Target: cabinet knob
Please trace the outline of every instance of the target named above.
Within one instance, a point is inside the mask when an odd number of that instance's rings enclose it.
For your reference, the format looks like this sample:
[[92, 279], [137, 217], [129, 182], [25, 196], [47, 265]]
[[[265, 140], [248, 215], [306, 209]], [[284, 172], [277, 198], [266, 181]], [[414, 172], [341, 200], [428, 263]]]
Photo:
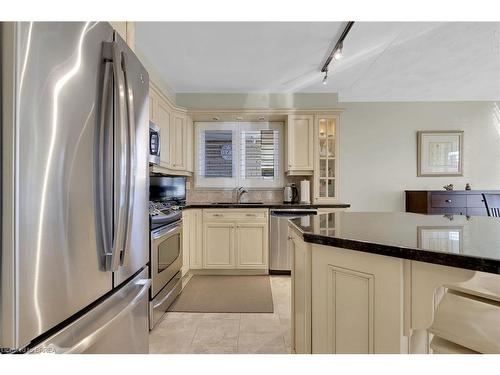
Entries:
[[221, 217], [224, 215], [220, 214], [213, 214], [214, 217]]
[[446, 199], [445, 201], [446, 203], [450, 203], [453, 201], [450, 199]]
[[288, 236], [288, 240], [292, 240], [292, 236]]

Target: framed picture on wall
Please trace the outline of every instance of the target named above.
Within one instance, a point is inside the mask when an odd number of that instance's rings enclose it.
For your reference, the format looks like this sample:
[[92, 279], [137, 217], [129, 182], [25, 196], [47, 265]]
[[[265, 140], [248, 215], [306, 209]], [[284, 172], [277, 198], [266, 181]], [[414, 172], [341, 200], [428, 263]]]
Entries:
[[417, 176], [463, 176], [463, 157], [464, 131], [418, 131], [417, 135]]

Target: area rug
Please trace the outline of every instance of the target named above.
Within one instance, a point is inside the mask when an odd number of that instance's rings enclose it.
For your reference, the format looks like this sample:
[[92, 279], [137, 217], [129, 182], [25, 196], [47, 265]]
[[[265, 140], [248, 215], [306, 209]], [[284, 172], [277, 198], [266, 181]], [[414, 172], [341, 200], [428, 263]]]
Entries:
[[272, 294], [269, 276], [208, 276], [194, 275], [183, 290], [182, 293], [170, 307], [168, 311], [181, 312], [220, 313], [273, 313], [273, 305]]

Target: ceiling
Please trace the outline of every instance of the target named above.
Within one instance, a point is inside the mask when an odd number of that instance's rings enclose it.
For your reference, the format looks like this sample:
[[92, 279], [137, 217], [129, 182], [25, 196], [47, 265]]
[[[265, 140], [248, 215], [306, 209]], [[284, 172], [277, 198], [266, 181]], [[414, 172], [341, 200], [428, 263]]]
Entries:
[[444, 101], [467, 100], [500, 100], [500, 23], [356, 22], [344, 42], [344, 58], [331, 63], [328, 83], [323, 86], [321, 68], [346, 23], [335, 22], [137, 22], [136, 27], [136, 47], [153, 65], [176, 93], [284, 93], [297, 92], [310, 93], [333, 92], [338, 93], [340, 101]]

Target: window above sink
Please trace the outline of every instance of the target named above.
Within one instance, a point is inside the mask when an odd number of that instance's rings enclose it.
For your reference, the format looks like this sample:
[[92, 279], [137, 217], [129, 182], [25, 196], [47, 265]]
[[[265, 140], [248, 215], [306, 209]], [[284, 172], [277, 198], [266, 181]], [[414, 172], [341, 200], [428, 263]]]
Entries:
[[195, 187], [207, 188], [225, 188], [229, 189], [238, 187], [255, 188], [279, 188], [283, 186], [283, 142], [284, 124], [280, 122], [260, 122], [256, 123], [250, 122], [233, 123], [223, 122], [196, 122], [195, 127], [195, 159], [196, 163], [195, 174]]

